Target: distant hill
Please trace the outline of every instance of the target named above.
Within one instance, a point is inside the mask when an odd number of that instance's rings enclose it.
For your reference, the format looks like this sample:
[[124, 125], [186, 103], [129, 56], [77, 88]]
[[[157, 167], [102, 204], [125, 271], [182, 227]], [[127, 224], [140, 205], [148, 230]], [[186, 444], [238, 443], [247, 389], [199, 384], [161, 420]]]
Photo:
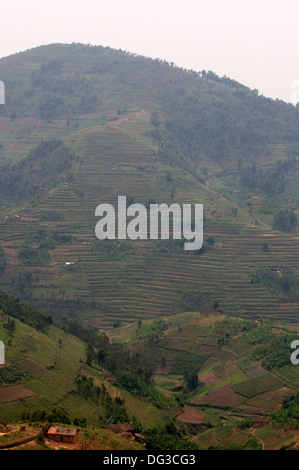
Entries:
[[[44, 309], [60, 322], [64, 315], [84, 321], [94, 329], [108, 329], [115, 325], [162, 316], [198, 306], [200, 298], [209, 299], [208, 311], [216, 304], [223, 313], [246, 318], [272, 317], [296, 322], [299, 300], [296, 278], [298, 274], [298, 204], [299, 108], [281, 101], [268, 99], [228, 77], [219, 77], [212, 72], [183, 70], [165, 62], [103, 47], [78, 44], [52, 44], [0, 59], [0, 77], [6, 85], [6, 104], [0, 108], [0, 195], [1, 242], [0, 261], [1, 289]], [[186, 253], [180, 244], [161, 241], [156, 242], [100, 243], [95, 237], [95, 209], [102, 201], [116, 205], [118, 195], [124, 194], [130, 202], [151, 203], [202, 203], [204, 207], [204, 248], [196, 253]]]

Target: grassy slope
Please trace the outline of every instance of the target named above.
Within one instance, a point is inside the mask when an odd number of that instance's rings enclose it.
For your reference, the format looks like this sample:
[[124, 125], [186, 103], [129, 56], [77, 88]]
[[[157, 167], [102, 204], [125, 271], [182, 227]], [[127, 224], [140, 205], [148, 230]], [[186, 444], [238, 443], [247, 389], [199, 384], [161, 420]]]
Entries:
[[[176, 423], [186, 436], [203, 448], [215, 445], [251, 446], [262, 441], [265, 448], [279, 448], [283, 445], [295, 445], [299, 438], [297, 431], [289, 428], [273, 427], [271, 423], [261, 428], [250, 427], [242, 430], [236, 426], [244, 418], [269, 417], [280, 408], [284, 400], [295, 394], [299, 383], [299, 373], [296, 366], [289, 364], [266, 371], [262, 366], [261, 359], [255, 360], [250, 354], [262, 343], [252, 344], [247, 333], [232, 329], [223, 345], [219, 346], [218, 339], [226, 332], [225, 328], [216, 333], [217, 323], [227, 320], [225, 316], [217, 314], [205, 315], [194, 312], [189, 312], [166, 317], [164, 326], [158, 335], [152, 335], [152, 322], [144, 322], [114, 329], [110, 335], [111, 340], [125, 342], [131, 351], [140, 353], [146, 360], [151, 359], [157, 367], [154, 373], [154, 378], [157, 389], [167, 396], [180, 397], [185, 408], [176, 413]], [[6, 359], [14, 366], [25, 372], [25, 376], [14, 383], [0, 386], [0, 421], [14, 423], [20, 421], [23, 412], [38, 409], [52, 410], [55, 406], [62, 409], [72, 418], [87, 418], [88, 428], [82, 431], [83, 441], [93, 448], [120, 448], [124, 444], [98, 428], [99, 418], [104, 412], [100, 405], [89, 399], [85, 400], [75, 393], [75, 378], [80, 374], [93, 377], [95, 385], [105, 384], [111, 397], [117, 396], [125, 400], [125, 406], [130, 416], [135, 416], [145, 428], [152, 427], [165, 423], [167, 412], [154, 406], [149, 402], [135, 397], [123, 389], [106, 382], [103, 377], [103, 371], [88, 367], [85, 362], [84, 344], [76, 338], [52, 326], [48, 335], [43, 334], [16, 320], [16, 330], [11, 338], [0, 322], [0, 336], [7, 346]], [[187, 363], [198, 370], [199, 386], [195, 392], [184, 394], [178, 387], [183, 385], [183, 372]], [[269, 323], [267, 327], [270, 332], [265, 343], [289, 331], [292, 337], [297, 338], [298, 329], [282, 323]], [[23, 432], [13, 437], [25, 437]], [[35, 435], [38, 429], [34, 428], [31, 432]], [[11, 403], [12, 394], [17, 394]], [[36, 396], [28, 396], [28, 392], [32, 393]], [[94, 424], [94, 431], [89, 427]]]
[[[80, 374], [93, 377], [95, 385], [105, 384], [111, 397], [120, 396], [125, 399], [125, 405], [129, 415], [137, 416], [139, 421], [149, 426], [153, 426], [163, 421], [166, 416], [165, 412], [146, 402], [131, 395], [125, 391], [120, 391], [105, 381], [104, 372], [88, 366], [85, 361], [85, 346], [83, 342], [55, 327], [51, 327], [48, 335], [43, 334], [16, 320], [16, 332], [10, 337], [0, 321], [0, 336], [6, 346], [6, 360], [25, 374], [22, 379], [18, 379], [15, 383], [0, 385], [0, 422], [13, 422], [21, 419], [23, 412], [28, 411], [32, 412], [37, 409], [51, 410], [55, 408], [61, 408], [68, 414], [71, 420], [85, 418], [89, 424], [99, 425], [101, 416], [105, 415], [105, 408], [89, 399], [85, 400], [77, 394], [75, 380]], [[14, 395], [14, 400], [10, 401]]]

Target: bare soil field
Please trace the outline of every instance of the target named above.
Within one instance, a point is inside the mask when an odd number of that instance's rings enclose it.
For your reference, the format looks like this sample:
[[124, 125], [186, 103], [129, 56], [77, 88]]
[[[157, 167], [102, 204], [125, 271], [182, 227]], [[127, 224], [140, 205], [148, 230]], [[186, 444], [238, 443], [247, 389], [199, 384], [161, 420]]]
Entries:
[[186, 406], [185, 405], [183, 412], [177, 416], [177, 419], [182, 422], [187, 423], [194, 424], [198, 424], [202, 422], [204, 417], [204, 413], [200, 410], [198, 410], [192, 407]]
[[199, 377], [199, 379], [200, 381], [205, 383], [208, 385], [212, 385], [220, 381], [221, 379], [221, 378], [217, 376], [214, 372], [211, 372]]
[[25, 388], [24, 386], [20, 385], [17, 385], [13, 386], [6, 386], [2, 388], [0, 388], [0, 404], [2, 403], [6, 403], [16, 401], [22, 398], [26, 398], [35, 397], [36, 395], [35, 393]]
[[199, 405], [204, 404], [202, 405], [208, 404], [214, 406], [224, 406], [233, 407], [237, 406], [241, 404], [247, 400], [247, 398], [241, 395], [236, 393], [229, 387], [225, 386], [220, 388], [205, 395], [196, 398], [192, 400], [192, 403]]

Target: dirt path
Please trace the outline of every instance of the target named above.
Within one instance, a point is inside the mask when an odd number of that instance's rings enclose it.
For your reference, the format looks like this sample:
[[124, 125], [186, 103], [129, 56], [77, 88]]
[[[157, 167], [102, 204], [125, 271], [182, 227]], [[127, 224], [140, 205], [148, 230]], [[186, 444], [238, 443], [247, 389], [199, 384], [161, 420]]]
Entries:
[[256, 428], [252, 431], [252, 435], [254, 435], [258, 441], [262, 444], [262, 450], [265, 450], [265, 446], [263, 441], [257, 436], [255, 435], [255, 431], [256, 432], [258, 428]]

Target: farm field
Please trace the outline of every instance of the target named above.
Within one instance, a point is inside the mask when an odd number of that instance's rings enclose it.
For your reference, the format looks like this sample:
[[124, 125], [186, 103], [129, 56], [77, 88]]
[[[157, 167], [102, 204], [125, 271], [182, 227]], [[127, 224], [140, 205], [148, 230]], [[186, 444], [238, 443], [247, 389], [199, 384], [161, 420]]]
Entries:
[[[290, 363], [290, 349], [288, 343], [285, 350], [276, 349], [273, 356], [277, 362], [268, 364], [262, 350], [269, 342], [275, 346], [277, 339], [289, 342], [299, 337], [297, 330], [291, 325], [275, 321], [263, 320], [259, 322], [220, 315], [216, 313], [208, 315], [195, 312], [187, 312], [165, 317], [160, 322], [152, 321], [131, 323], [126, 327], [115, 327], [109, 334], [111, 344], [123, 344], [132, 355], [137, 354], [153, 369], [151, 396], [139, 396], [116, 379], [111, 383], [104, 368], [86, 362], [86, 345], [77, 338], [53, 326], [44, 334], [17, 320], [14, 333], [10, 335], [6, 330], [4, 321], [0, 322], [0, 334], [7, 344], [6, 365], [0, 368], [0, 421], [18, 432], [12, 435], [16, 442], [10, 447], [38, 448], [53, 447], [42, 437], [40, 425], [34, 422], [34, 411], [39, 417], [49, 409], [60, 416], [60, 426], [66, 418], [78, 424], [84, 419], [94, 430], [79, 427], [85, 437], [89, 434], [88, 442], [94, 442], [94, 448], [107, 448], [113, 435], [107, 436], [103, 427], [106, 403], [82, 395], [76, 385], [77, 377], [92, 379], [94, 386], [103, 387], [115, 403], [123, 403], [129, 420], [145, 432], [149, 429], [158, 429], [170, 420], [189, 442], [201, 449], [222, 448], [279, 449], [283, 446], [290, 448], [297, 447], [299, 438], [296, 426], [280, 420], [281, 413], [296, 395], [295, 381], [299, 373], [297, 367]], [[269, 337], [252, 346], [251, 341], [253, 333], [258, 337], [260, 329], [267, 329]], [[196, 373], [196, 385], [189, 388], [188, 376], [192, 371]], [[132, 440], [132, 448], [144, 449]], [[31, 421], [24, 421], [30, 409]], [[115, 435], [115, 444], [124, 442]], [[2, 444], [7, 443], [12, 430]]]
[[[296, 427], [276, 423], [276, 414], [298, 394], [294, 380], [299, 374], [297, 367], [290, 362], [290, 351], [273, 350], [273, 356], [285, 357], [285, 365], [276, 365], [268, 366], [263, 355], [258, 355], [269, 342], [274, 345], [278, 341], [283, 341], [283, 337], [296, 338], [298, 334], [298, 329], [280, 322], [265, 320], [257, 323], [250, 321], [255, 335], [266, 325], [270, 335], [267, 339], [252, 346], [245, 326], [248, 321], [215, 314], [207, 315], [193, 312], [164, 317], [165, 324], [157, 334], [152, 337], [149, 327], [154, 322], [148, 322], [146, 328], [137, 324], [126, 327], [115, 328], [110, 334], [111, 341], [124, 342], [132, 351], [140, 350], [145, 358], [151, 357], [156, 367], [154, 378], [156, 386], [166, 396], [184, 396], [185, 407], [176, 417], [177, 421], [185, 423], [197, 435], [191, 439], [203, 448], [245, 448], [250, 447], [265, 449], [287, 447], [296, 445]], [[180, 368], [179, 356], [186, 367], [197, 372], [198, 383], [196, 389], [192, 391], [186, 390], [186, 377]], [[225, 343], [217, 342], [217, 346], [207, 339], [226, 337]]]

